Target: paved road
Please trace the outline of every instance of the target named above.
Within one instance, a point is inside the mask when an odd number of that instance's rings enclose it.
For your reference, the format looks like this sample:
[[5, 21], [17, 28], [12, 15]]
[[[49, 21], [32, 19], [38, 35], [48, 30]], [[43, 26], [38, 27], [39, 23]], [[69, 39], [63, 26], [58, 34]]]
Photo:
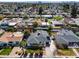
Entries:
[[42, 57], [46, 57], [50, 58], [55, 56], [56, 47], [53, 40], [51, 40], [50, 47], [46, 47], [45, 50], [45, 56]]

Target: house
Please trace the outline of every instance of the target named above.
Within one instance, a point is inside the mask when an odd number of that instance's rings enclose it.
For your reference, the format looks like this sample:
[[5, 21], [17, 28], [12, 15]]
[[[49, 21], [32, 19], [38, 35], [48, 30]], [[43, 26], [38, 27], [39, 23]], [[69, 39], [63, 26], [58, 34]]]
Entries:
[[47, 22], [41, 22], [41, 26], [49, 26], [51, 25]]
[[38, 30], [34, 33], [31, 33], [31, 34], [28, 39], [27, 41], [27, 45], [30, 46], [46, 46], [50, 44], [50, 38], [47, 32], [42, 30]]
[[0, 23], [0, 28], [4, 29], [8, 28], [9, 24], [8, 26], [8, 21], [6, 20], [2, 20]]
[[61, 30], [64, 25], [63, 21], [58, 21], [54, 20], [54, 22], [53, 20], [51, 26], [53, 27], [52, 31], [55, 32], [57, 32]]
[[0, 47], [5, 46], [17, 46], [19, 43], [19, 41], [20, 43], [23, 37], [23, 34], [20, 32], [13, 32], [15, 33], [9, 32], [5, 32], [0, 38]]
[[61, 29], [63, 30], [59, 31], [55, 37], [55, 40], [58, 47], [63, 48], [63, 47], [70, 48], [79, 48], [79, 37], [74, 34], [71, 30], [69, 30]]
[[53, 22], [52, 20], [52, 26], [56, 26], [54, 27], [59, 26], [64, 26], [63, 21], [58, 21], [54, 20]]
[[46, 22], [42, 21], [39, 25], [39, 26], [33, 29], [40, 30], [47, 30], [50, 25], [48, 22]]
[[6, 30], [10, 27], [16, 28], [20, 28], [24, 27], [25, 23], [22, 19], [23, 18], [13, 18], [11, 19], [7, 18], [9, 19], [4, 19], [0, 22], [0, 26], [1, 28]]
[[48, 18], [52, 18], [54, 16], [50, 15], [31, 15], [29, 16], [33, 18], [38, 17]]
[[74, 23], [79, 26], [79, 18], [75, 18], [77, 19], [73, 19], [73, 23]]
[[9, 26], [15, 26], [16, 24], [16, 22], [9, 22]]

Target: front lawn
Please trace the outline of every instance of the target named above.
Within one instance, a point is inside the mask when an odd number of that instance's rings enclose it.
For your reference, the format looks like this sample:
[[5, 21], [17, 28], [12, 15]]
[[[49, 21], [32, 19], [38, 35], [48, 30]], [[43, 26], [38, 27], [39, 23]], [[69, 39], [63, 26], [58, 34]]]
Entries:
[[74, 51], [73, 53], [72, 49], [58, 49], [57, 55], [58, 54], [60, 56], [75, 56]]
[[26, 49], [26, 53], [40, 53], [44, 51], [39, 49], [38, 50]]
[[79, 48], [77, 48], [76, 49], [79, 53]]
[[0, 55], [9, 55], [12, 50], [12, 48], [6, 48], [2, 49], [2, 51], [0, 53]]

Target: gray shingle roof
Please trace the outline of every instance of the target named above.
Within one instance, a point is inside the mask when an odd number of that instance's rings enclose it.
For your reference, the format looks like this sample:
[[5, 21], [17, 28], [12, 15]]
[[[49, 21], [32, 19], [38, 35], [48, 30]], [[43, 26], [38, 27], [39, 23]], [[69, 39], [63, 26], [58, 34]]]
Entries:
[[74, 42], [79, 42], [79, 39], [72, 31], [68, 30], [70, 31], [66, 30], [63, 30], [60, 32], [61, 33], [56, 36], [55, 37], [57, 42], [61, 43], [65, 43]]
[[[39, 44], [40, 41], [42, 45], [43, 44], [47, 42], [49, 42], [49, 40], [47, 40], [47, 36], [49, 36], [47, 32], [42, 30], [40, 30], [36, 31], [36, 32], [31, 34], [28, 39], [27, 42], [30, 43], [35, 43]], [[40, 33], [40, 35], [37, 34]]]

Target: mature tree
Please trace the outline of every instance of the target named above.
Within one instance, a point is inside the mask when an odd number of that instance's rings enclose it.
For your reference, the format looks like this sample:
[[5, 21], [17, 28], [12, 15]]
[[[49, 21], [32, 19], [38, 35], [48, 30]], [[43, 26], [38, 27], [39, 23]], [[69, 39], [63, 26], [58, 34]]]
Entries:
[[39, 7], [39, 14], [42, 15], [43, 9], [42, 7]]
[[26, 15], [25, 14], [24, 19], [28, 19], [28, 16]]
[[36, 22], [34, 22], [33, 25], [34, 28], [38, 26], [38, 23]]
[[64, 12], [68, 12], [69, 10], [69, 4], [64, 4], [63, 6], [63, 10]]
[[13, 27], [9, 27], [8, 29], [7, 27], [7, 31], [11, 32], [15, 32], [17, 30]]
[[77, 10], [75, 2], [73, 6], [72, 4], [71, 12], [71, 16], [72, 18], [76, 18], [77, 14]]
[[0, 16], [0, 20], [1, 20], [5, 17], [2, 16]]
[[24, 31], [24, 35], [23, 39], [27, 39], [29, 37], [30, 33], [30, 31], [26, 30]]

